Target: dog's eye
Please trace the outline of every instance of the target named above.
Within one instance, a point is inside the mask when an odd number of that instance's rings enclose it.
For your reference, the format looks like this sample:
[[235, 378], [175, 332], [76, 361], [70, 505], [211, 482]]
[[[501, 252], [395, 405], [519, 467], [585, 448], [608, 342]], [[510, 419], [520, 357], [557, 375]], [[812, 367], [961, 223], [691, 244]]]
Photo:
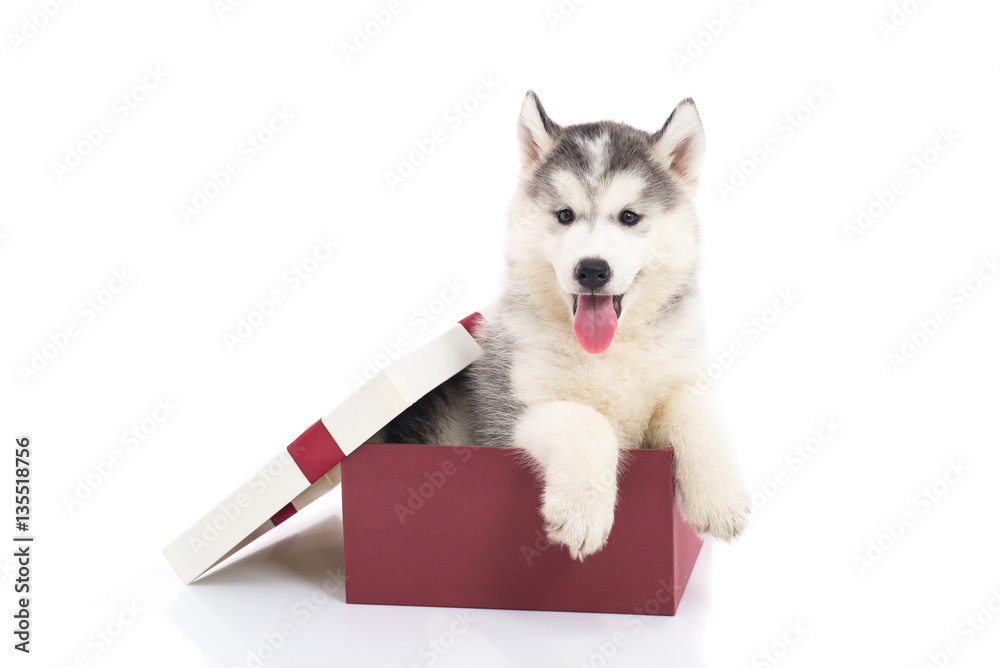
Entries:
[[568, 224], [574, 221], [575, 216], [572, 210], [568, 209], [562, 209], [557, 212], [557, 218], [560, 223], [564, 224]]
[[620, 215], [619, 219], [621, 223], [628, 226], [632, 226], [638, 223], [639, 217], [637, 214], [630, 210], [624, 210]]

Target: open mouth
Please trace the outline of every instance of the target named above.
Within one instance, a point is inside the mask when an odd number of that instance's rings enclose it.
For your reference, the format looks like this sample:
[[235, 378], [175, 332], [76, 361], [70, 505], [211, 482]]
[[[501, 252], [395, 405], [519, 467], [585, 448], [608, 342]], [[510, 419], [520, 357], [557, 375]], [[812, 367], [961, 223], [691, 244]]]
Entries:
[[614, 337], [621, 312], [622, 295], [574, 294], [573, 299], [574, 331], [581, 346], [590, 354], [605, 352], [610, 345]]
[[[621, 310], [621, 303], [623, 295], [612, 295], [612, 305], [617, 319], [620, 318]], [[573, 294], [573, 315], [575, 316], [578, 310], [579, 294]], [[604, 295], [583, 295], [587, 297], [604, 297]]]

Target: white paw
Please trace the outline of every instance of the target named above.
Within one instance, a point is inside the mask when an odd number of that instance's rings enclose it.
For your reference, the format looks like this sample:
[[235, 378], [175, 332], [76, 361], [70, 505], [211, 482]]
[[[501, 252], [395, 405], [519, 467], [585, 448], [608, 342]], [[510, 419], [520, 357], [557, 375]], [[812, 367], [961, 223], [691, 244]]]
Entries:
[[736, 481], [723, 485], [703, 485], [698, 489], [681, 489], [681, 503], [684, 516], [700, 535], [709, 534], [724, 540], [731, 541], [740, 535], [746, 525], [751, 508], [748, 496], [741, 482]]
[[567, 547], [572, 558], [581, 560], [602, 548], [606, 543], [613, 523], [617, 489], [613, 472], [604, 480], [546, 485], [541, 511], [545, 521], [545, 529], [550, 542], [563, 544]]

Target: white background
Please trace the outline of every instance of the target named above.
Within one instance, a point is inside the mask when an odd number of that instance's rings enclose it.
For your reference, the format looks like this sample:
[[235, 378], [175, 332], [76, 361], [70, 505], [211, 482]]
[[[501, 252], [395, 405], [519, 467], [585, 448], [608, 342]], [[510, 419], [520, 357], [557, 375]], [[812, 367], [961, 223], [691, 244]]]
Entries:
[[[70, 2], [46, 19], [32, 0], [11, 0], [0, 15], [0, 311], [3, 315], [0, 411], [5, 449], [24, 434], [33, 441], [33, 654], [13, 651], [11, 549], [1, 549], [3, 665], [67, 665], [79, 655], [91, 665], [245, 665], [269, 632], [294, 619], [294, 633], [265, 665], [438, 666], [761, 666], [770, 647], [781, 666], [922, 665], [954, 641], [949, 665], [977, 668], [1000, 655], [1000, 621], [987, 608], [979, 632], [963, 621], [991, 604], [1000, 612], [996, 431], [1000, 281], [976, 277], [1000, 248], [995, 196], [998, 125], [996, 2], [906, 2], [913, 15], [885, 35], [893, 2], [638, 3], [591, 0], [554, 23], [558, 3], [407, 2], [370, 43], [348, 59], [343, 49], [386, 3], [248, 2], [220, 15], [213, 2]], [[456, 610], [345, 605], [341, 588], [302, 623], [291, 611], [341, 563], [339, 499], [330, 494], [199, 585], [183, 588], [159, 550], [350, 390], [352, 377], [402, 333], [420, 340], [495, 298], [500, 288], [505, 211], [516, 177], [514, 119], [527, 89], [537, 91], [554, 120], [564, 124], [610, 118], [655, 131], [682, 97], [694, 96], [706, 127], [708, 146], [699, 199], [710, 352], [742, 343], [742, 355], [719, 361], [714, 384], [760, 508], [740, 542], [707, 542], [676, 618], [651, 618], [637, 633], [617, 615], [472, 610], [472, 624], [443, 655], [421, 647], [447, 634]], [[249, 339], [230, 350], [224, 339], [275, 288], [287, 298]], [[384, 177], [439, 127], [446, 138], [403, 183], [390, 190]], [[341, 248], [296, 289], [281, 279], [328, 235]], [[180, 212], [231, 159], [241, 171], [190, 221]], [[167, 398], [179, 407], [132, 451], [120, 439]], [[277, 107], [295, 118], [248, 162], [240, 144], [267, 125]], [[901, 193], [861, 235], [845, 231], [897, 179]], [[113, 129], [67, 174], [54, 167], [108, 118]], [[801, 468], [787, 458], [830, 419], [842, 425]], [[80, 331], [35, 374], [23, 374], [33, 355], [75, 322]], [[939, 309], [945, 321], [900, 365], [890, 359]], [[116, 449], [124, 456], [86, 500], [66, 503]], [[448, 112], [491, 76], [497, 85], [459, 125]], [[129, 284], [90, 319], [85, 306], [124, 268]], [[906, 512], [915, 520], [866, 567], [858, 562]], [[96, 637], [134, 603], [142, 612], [110, 646]], [[452, 280], [461, 294], [426, 328], [419, 322]], [[934, 503], [915, 498], [945, 474], [952, 462], [968, 468], [953, 484], [939, 483]], [[784, 289], [795, 304], [775, 319], [768, 309]], [[719, 192], [736, 171], [752, 172], [735, 192]], [[620, 630], [628, 635], [609, 662], [601, 653]], [[687, 64], [676, 61], [691, 39], [705, 45]], [[773, 139], [764, 165], [743, 164]], [[140, 91], [148, 66], [166, 74]], [[934, 162], [914, 172], [912, 159], [927, 151]], [[971, 300], [957, 297], [958, 285], [979, 288]], [[800, 639], [785, 633], [787, 623], [805, 628]], [[753, 336], [755, 316], [772, 323]], [[123, 93], [136, 107], [121, 118]], [[14, 477], [9, 454], [0, 480]], [[9, 491], [0, 511], [13, 515]]]

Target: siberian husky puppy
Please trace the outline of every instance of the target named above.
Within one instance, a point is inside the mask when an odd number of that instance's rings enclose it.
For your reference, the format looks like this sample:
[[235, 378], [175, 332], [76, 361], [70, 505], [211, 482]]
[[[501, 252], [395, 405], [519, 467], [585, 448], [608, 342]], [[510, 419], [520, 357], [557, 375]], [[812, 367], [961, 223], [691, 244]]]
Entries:
[[741, 534], [751, 506], [727, 430], [696, 382], [705, 365], [704, 332], [697, 281], [700, 230], [693, 203], [705, 144], [701, 121], [692, 99], [681, 101], [658, 132], [650, 133], [612, 121], [561, 126], [550, 120], [534, 92], [526, 94], [517, 128], [521, 167], [520, 178], [509, 214], [504, 292], [485, 326], [483, 358], [407, 411], [390, 426], [390, 439], [402, 442], [512, 446], [525, 452], [544, 484], [540, 510], [549, 540], [566, 546], [571, 556], [581, 560], [604, 546], [613, 525], [619, 467], [625, 448], [674, 448], [675, 480], [685, 518], [700, 532], [729, 540]]

